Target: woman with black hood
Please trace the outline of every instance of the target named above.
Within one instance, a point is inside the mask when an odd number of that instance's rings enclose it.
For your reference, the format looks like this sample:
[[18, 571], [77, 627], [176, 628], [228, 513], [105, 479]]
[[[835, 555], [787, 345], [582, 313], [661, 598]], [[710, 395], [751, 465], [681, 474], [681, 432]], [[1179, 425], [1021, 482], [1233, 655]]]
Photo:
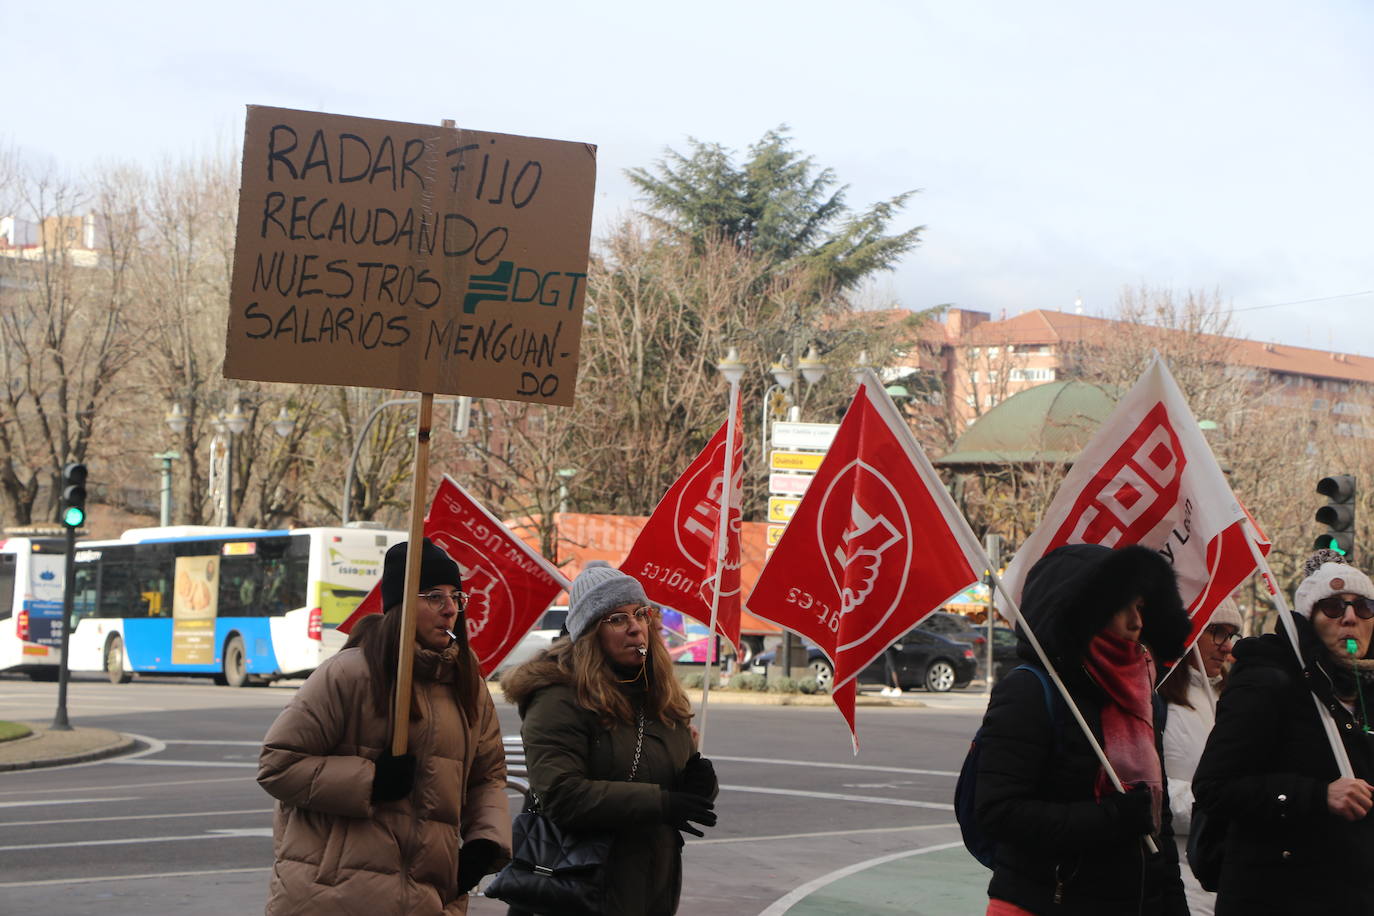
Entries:
[[[1235, 663], [1218, 707], [1217, 720], [1194, 776], [1194, 795], [1209, 817], [1227, 823], [1216, 910], [1217, 916], [1321, 913], [1374, 914], [1374, 818], [1369, 817], [1374, 769], [1374, 737], [1371, 733], [1365, 704], [1374, 702], [1370, 652], [1374, 618], [1374, 582], [1336, 553], [1323, 549], [1309, 558], [1294, 597], [1293, 619], [1303, 659], [1300, 663], [1281, 620], [1278, 632], [1240, 641], [1234, 650]], [[1331, 714], [1353, 769], [1353, 778], [1342, 778], [1313, 696]]]
[[[1188, 913], [1172, 833], [1162, 763], [1161, 730], [1153, 712], [1154, 656], [1172, 660], [1181, 655], [1189, 626], [1171, 566], [1158, 553], [1136, 545], [1116, 550], [1096, 545], [1067, 545], [1050, 552], [1030, 569], [1023, 591], [1021, 627], [1030, 626], [1128, 792], [1117, 792], [1062, 697], [1033, 671], [1016, 669], [997, 683], [983, 723], [976, 787], [976, 816], [981, 831], [996, 844], [994, 871], [989, 887], [989, 916], [1024, 914], [1183, 916]], [[1029, 665], [1042, 665], [1022, 631], [1018, 653]], [[1159, 852], [1147, 852], [1146, 837], [1152, 837]]]

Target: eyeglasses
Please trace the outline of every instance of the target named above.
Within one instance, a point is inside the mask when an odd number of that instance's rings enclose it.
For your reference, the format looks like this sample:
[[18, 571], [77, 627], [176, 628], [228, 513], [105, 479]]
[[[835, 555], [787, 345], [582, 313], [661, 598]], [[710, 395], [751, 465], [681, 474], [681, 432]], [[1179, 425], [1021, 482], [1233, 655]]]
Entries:
[[1374, 617], [1374, 603], [1363, 597], [1357, 597], [1353, 599], [1344, 599], [1338, 595], [1334, 595], [1314, 602], [1313, 609], [1319, 611], [1326, 616], [1333, 619], [1338, 619], [1344, 616], [1346, 606], [1352, 608], [1359, 619], [1367, 620]]
[[1217, 647], [1221, 647], [1231, 643], [1238, 639], [1240, 635], [1238, 631], [1227, 629], [1223, 627], [1213, 627], [1209, 626], [1203, 631]]
[[632, 618], [641, 626], [648, 626], [653, 618], [656, 609], [649, 607], [640, 607], [631, 613], [621, 612], [614, 613], [602, 618], [600, 623], [622, 631], [628, 630]]
[[468, 601], [468, 596], [460, 591], [449, 593], [437, 590], [425, 593], [421, 593], [418, 597], [427, 602], [431, 610], [437, 611], [442, 610], [445, 602], [451, 600], [461, 614], [465, 609]]

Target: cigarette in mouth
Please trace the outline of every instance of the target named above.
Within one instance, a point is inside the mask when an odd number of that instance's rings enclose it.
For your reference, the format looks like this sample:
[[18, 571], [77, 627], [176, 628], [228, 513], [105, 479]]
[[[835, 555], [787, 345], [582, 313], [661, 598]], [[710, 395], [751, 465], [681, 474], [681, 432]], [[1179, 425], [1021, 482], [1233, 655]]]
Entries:
[[446, 634], [452, 639], [456, 641], [457, 637], [455, 633], [451, 630], [445, 629]]
[[643, 646], [638, 646], [640, 647], [636, 647], [636, 651], [642, 656], [647, 656], [647, 648]]

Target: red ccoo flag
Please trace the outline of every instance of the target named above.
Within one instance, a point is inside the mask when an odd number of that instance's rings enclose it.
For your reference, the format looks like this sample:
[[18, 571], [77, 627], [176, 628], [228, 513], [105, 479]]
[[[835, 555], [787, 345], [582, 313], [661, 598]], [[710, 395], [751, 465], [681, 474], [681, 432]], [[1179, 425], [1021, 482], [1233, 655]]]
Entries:
[[822, 650], [834, 665], [833, 699], [854, 734], [855, 677], [894, 642], [940, 606], [980, 579], [986, 560], [962, 516], [875, 376], [868, 371], [821, 465], [746, 603], [750, 612], [801, 634]]
[[[732, 408], [736, 421], [733, 437], [728, 419], [658, 503], [620, 568], [641, 582], [649, 599], [682, 612], [709, 625], [717, 576], [717, 558], [720, 553], [719, 538], [723, 527], [726, 536], [715, 629], [740, 651], [740, 484], [742, 472], [742, 438], [739, 434], [739, 396], [732, 392]], [[733, 438], [734, 447], [732, 479], [726, 483], [725, 458], [728, 438]], [[724, 527], [721, 523], [721, 505], [729, 506]]]
[[[518, 538], [447, 475], [441, 481], [424, 523], [425, 536], [442, 548], [462, 567], [462, 590], [469, 597], [465, 615], [469, 646], [477, 656], [483, 676], [489, 676], [538, 620], [556, 596], [571, 585], [566, 577]], [[382, 612], [379, 581], [339, 629], [347, 634], [360, 617]]]

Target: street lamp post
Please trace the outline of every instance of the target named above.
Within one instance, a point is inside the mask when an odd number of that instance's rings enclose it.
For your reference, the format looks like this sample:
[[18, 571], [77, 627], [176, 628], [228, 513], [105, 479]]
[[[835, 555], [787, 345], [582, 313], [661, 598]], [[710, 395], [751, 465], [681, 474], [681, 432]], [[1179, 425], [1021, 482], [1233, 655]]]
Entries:
[[154, 454], [153, 457], [161, 461], [160, 498], [159, 525], [167, 528], [171, 523], [172, 484], [172, 461], [180, 458], [180, 454], [172, 449], [162, 453]]
[[[170, 449], [153, 457], [162, 461], [161, 499], [160, 504], [160, 524], [165, 527], [171, 525], [172, 481], [172, 461], [180, 458], [180, 454], [174, 450]], [[184, 433], [188, 425], [189, 419], [179, 403], [173, 403], [165, 415], [164, 420], [174, 436], [180, 438]]]
[[[385, 408], [398, 405], [418, 404], [421, 399], [412, 397], [387, 400], [378, 405], [366, 418], [355, 439], [346, 472], [343, 493], [341, 501], [341, 524], [348, 525], [350, 518], [351, 493], [355, 475], [356, 465], [363, 443], [370, 428]], [[470, 410], [470, 402], [466, 409], [461, 403], [461, 399], [440, 399], [436, 398], [434, 402], [439, 403], [446, 401], [455, 403], [455, 409], [459, 411]]]
[[224, 488], [224, 507], [223, 514], [225, 527], [234, 527], [233, 496], [233, 475], [235, 456], [235, 445], [237, 437], [248, 428], [248, 420], [239, 403], [235, 403], [233, 411], [227, 414], [221, 414], [219, 420], [227, 434], [226, 462], [223, 476]]
[[[825, 376], [828, 367], [821, 359], [815, 347], [810, 346], [805, 356], [795, 361], [797, 370], [793, 370], [785, 355], [769, 369], [774, 381], [765, 392], [761, 427], [761, 457], [763, 461], [765, 477], [770, 471], [768, 459], [770, 442], [769, 429], [773, 392], [777, 390], [784, 391], [789, 402], [788, 419], [794, 422], [799, 421], [804, 397], [799, 385], [804, 380], [808, 390]], [[794, 658], [800, 651], [800, 645], [790, 630], [784, 630], [782, 650], [782, 672], [784, 677], [792, 677]], [[794, 341], [793, 347], [794, 355], [797, 348]]]

